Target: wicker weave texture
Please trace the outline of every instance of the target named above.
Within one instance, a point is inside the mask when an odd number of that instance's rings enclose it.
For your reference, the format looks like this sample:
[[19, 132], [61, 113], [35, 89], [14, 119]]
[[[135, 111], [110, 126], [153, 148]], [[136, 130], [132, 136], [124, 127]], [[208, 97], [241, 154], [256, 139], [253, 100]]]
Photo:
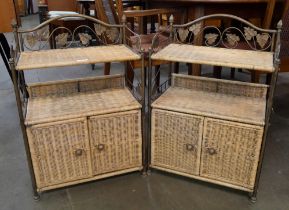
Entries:
[[92, 117], [89, 120], [89, 129], [91, 145], [92, 162], [93, 174], [96, 175], [131, 168], [137, 167], [141, 167], [142, 163], [142, 152], [141, 117], [140, 110], [128, 111], [130, 112], [117, 113]]
[[195, 175], [199, 175], [199, 170], [201, 147], [202, 133], [203, 121], [203, 117], [199, 117], [191, 115], [185, 114], [156, 109], [153, 109], [152, 114], [152, 145], [151, 152], [152, 158], [151, 163], [152, 167], [157, 166], [191, 174]]
[[90, 149], [87, 128], [87, 120], [82, 118], [81, 119], [77, 119], [53, 123], [32, 126], [27, 128], [28, 137], [31, 155], [38, 189], [49, 186], [62, 183], [90, 177], [92, 176]]
[[253, 189], [257, 168], [263, 133], [263, 127], [247, 125], [220, 120], [206, 118], [204, 124], [204, 132], [202, 146], [201, 166], [200, 175], [204, 177], [229, 183], [251, 189]]
[[74, 118], [91, 116], [101, 114], [117, 112], [130, 110], [135, 109], [139, 109], [141, 106], [135, 99], [131, 94], [128, 89], [124, 88], [120, 89], [109, 89], [91, 92], [79, 93], [68, 95], [64, 97], [52, 96], [54, 97], [43, 97], [31, 99], [28, 101], [28, 105], [26, 119], [25, 123], [28, 125], [42, 123], [51, 122], [60, 120], [64, 120]]
[[106, 89], [117, 88], [124, 88], [124, 75], [108, 75], [110, 76], [105, 76], [91, 77], [79, 79], [68, 80], [64, 80], [49, 82], [37, 83], [33, 83], [28, 85], [28, 90], [30, 98], [42, 97], [59, 96], [65, 96], [80, 92], [86, 92]]
[[152, 56], [152, 60], [162, 60], [176, 62], [180, 62], [211, 65], [227, 67], [240, 68], [259, 71], [274, 72], [273, 57], [273, 53], [269, 52], [263, 52], [248, 50], [229, 49], [200, 46], [189, 45], [183, 44], [171, 44], [166, 47]]
[[22, 52], [16, 67], [17, 70], [25, 70], [42, 68], [42, 69], [46, 68], [68, 66], [86, 64], [91, 64], [109, 62], [119, 62], [133, 60], [140, 60], [141, 57], [126, 46], [124, 45], [111, 45], [109, 46], [102, 46], [82, 48], [78, 48], [58, 49], [38, 51]]

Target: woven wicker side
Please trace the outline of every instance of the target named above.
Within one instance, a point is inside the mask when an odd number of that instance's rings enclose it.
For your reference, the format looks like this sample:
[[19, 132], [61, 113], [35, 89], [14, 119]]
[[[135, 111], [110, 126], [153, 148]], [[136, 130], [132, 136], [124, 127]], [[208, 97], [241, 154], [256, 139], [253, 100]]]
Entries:
[[173, 74], [172, 77], [172, 86], [175, 87], [185, 88], [195, 90], [212, 92], [216, 92], [217, 90], [217, 85], [218, 81], [214, 80], [210, 80], [209, 78], [204, 78], [191, 76], [178, 74]]
[[32, 160], [38, 189], [45, 187], [90, 177], [92, 176], [90, 151], [87, 128], [87, 122], [85, 118], [63, 121], [53, 123], [43, 124], [32, 126], [27, 128], [28, 137]]
[[32, 98], [40, 97], [59, 96], [64, 96], [79, 92], [78, 91], [78, 84], [77, 80], [72, 80], [70, 81], [62, 81], [52, 82], [38, 83], [30, 84], [28, 87], [29, 96]]
[[185, 75], [177, 74], [173, 74], [173, 83], [172, 81], [173, 87], [177, 87], [190, 89], [195, 90], [211, 92], [215, 92], [224, 94], [228, 94], [232, 95], [249, 97], [258, 98], [266, 98], [268, 86], [267, 85], [259, 84], [254, 84], [245, 82], [233, 81], [218, 79], [204, 77], [200, 77]]
[[249, 97], [256, 98], [260, 98], [265, 99], [267, 95], [267, 92], [268, 86], [264, 85], [255, 85], [257, 84], [239, 82], [237, 83], [223, 82], [219, 82], [218, 85], [218, 93], [228, 94], [232, 95]]
[[256, 173], [263, 133], [263, 127], [247, 125], [248, 124], [232, 123], [234, 122], [206, 118], [204, 124], [204, 131], [202, 147], [201, 165], [200, 174], [203, 177], [221, 181], [251, 189], [253, 190]]
[[116, 88], [124, 88], [125, 83], [124, 80], [124, 75], [113, 75], [111, 76], [105, 76], [92, 78], [84, 79], [79, 81], [79, 91], [81, 92], [85, 92], [99, 90], [103, 89]]
[[152, 155], [151, 165], [152, 167], [156, 166], [171, 169], [177, 171], [195, 175], [199, 175], [199, 170], [201, 147], [202, 134], [203, 120], [204, 118], [202, 117], [157, 109], [153, 109], [152, 114], [152, 136], [151, 157]]
[[91, 145], [92, 162], [93, 172], [94, 175], [102, 174], [110, 172], [142, 166], [142, 147], [141, 124], [141, 117], [140, 110], [133, 110], [135, 111], [121, 112], [112, 114], [96, 116], [89, 119], [89, 129]]
[[29, 94], [31, 98], [41, 97], [58, 96], [66, 96], [74, 93], [81, 92], [85, 92], [113, 88], [124, 88], [124, 75], [105, 75], [107, 76], [102, 76], [82, 78], [69, 80], [49, 81], [51, 82], [35, 83], [29, 84], [28, 89]]

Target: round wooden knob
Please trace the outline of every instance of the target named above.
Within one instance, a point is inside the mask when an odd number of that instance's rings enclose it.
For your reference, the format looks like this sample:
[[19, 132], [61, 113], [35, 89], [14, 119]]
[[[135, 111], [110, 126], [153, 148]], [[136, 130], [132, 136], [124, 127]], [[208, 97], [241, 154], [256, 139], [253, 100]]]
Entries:
[[186, 144], [186, 149], [189, 151], [193, 151], [195, 147], [193, 146], [195, 145], [190, 144]]
[[83, 149], [77, 149], [75, 152], [76, 157], [77, 156], [81, 156], [83, 152]]
[[218, 153], [217, 152], [214, 148], [208, 148], [207, 150], [210, 155], [214, 155]]
[[98, 144], [97, 147], [98, 150], [100, 151], [104, 150], [105, 146], [104, 144]]

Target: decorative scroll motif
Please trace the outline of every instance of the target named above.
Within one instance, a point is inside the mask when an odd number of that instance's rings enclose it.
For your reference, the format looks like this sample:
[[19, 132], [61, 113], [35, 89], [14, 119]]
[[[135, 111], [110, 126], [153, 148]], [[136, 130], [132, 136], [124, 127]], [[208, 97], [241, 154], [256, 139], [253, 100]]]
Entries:
[[63, 48], [66, 44], [67, 46], [68, 34], [69, 33], [62, 33], [58, 35], [55, 37], [56, 44], [62, 46]]
[[229, 45], [233, 47], [234, 46], [238, 45], [239, 40], [240, 42], [240, 37], [235, 34], [232, 34], [228, 33], [227, 35], [226, 33], [228, 44], [229, 42]]
[[262, 48], [264, 48], [268, 41], [270, 36], [268, 35], [270, 34], [264, 33], [262, 34], [257, 34], [256, 38], [257, 42], [260, 46]]
[[30, 48], [34, 48], [39, 41], [45, 41], [49, 39], [49, 28], [48, 26], [43, 28], [42, 28], [36, 31], [26, 35], [25, 37], [26, 41], [28, 44]]
[[209, 33], [205, 35], [206, 43], [209, 45], [213, 45], [216, 41], [219, 35], [214, 33]]
[[193, 32], [194, 35], [197, 36], [201, 30], [201, 25], [203, 24], [199, 23], [197, 24], [195, 24], [189, 27], [189, 31]]
[[[183, 28], [179, 26], [175, 29], [175, 35], [174, 37], [179, 43], [194, 44], [196, 40], [201, 40], [205, 39], [203, 43], [207, 46], [214, 46], [212, 47], [220, 46], [228, 48], [237, 48], [240, 43], [247, 44], [248, 47], [244, 49], [250, 48], [253, 50], [261, 51], [265, 51], [269, 49], [272, 45], [272, 38], [271, 34], [267, 33], [258, 33], [258, 30], [250, 27], [244, 27], [243, 30], [233, 26], [225, 28], [221, 32], [221, 29], [215, 26], [206, 26], [202, 27], [202, 23], [196, 23], [190, 26], [189, 27], [187, 23]], [[241, 48], [244, 48], [244, 45], [241, 45]], [[202, 42], [198, 43], [200, 42], [197, 43], [202, 44]]]
[[188, 29], [180, 28], [179, 30], [178, 28], [178, 33], [179, 37], [182, 42], [185, 42], [189, 33], [189, 30]]
[[92, 40], [92, 36], [86, 33], [80, 33], [78, 34], [81, 42], [83, 46], [88, 46], [89, 45], [91, 40]]

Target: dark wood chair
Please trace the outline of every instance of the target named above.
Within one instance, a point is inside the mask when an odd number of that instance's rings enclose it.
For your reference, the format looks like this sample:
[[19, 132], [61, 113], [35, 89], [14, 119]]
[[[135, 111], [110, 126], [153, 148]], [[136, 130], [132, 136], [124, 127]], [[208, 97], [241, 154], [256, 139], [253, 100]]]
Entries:
[[[170, 16], [172, 14], [180, 13], [180, 10], [172, 9], [161, 9], [139, 10], [124, 10], [122, 1], [120, 0], [115, 1], [115, 6], [113, 0], [95, 0], [96, 9], [97, 13], [97, 18], [107, 23], [113, 24], [117, 24], [121, 22], [121, 18], [122, 18], [124, 14], [127, 19], [130, 26], [131, 31], [127, 31], [128, 37], [127, 43], [134, 49], [137, 50], [138, 47], [136, 43], [137, 36], [134, 35], [133, 30], [140, 34], [141, 44], [140, 48], [144, 50], [145, 56], [145, 67], [148, 67], [148, 59], [149, 49], [151, 46], [153, 38], [155, 35], [155, 33], [147, 33], [147, 25], [145, 20], [151, 17], [157, 17], [159, 28], [163, 23], [162, 15]], [[141, 61], [135, 61], [127, 63], [127, 74], [128, 80], [132, 83], [127, 85], [131, 86], [134, 78], [134, 68], [140, 68], [142, 64]], [[160, 76], [159, 68], [161, 64], [165, 64], [169, 62], [161, 61], [154, 61], [151, 66], [155, 66], [156, 83], [159, 84]], [[160, 34], [159, 37], [160, 48], [168, 44], [169, 39], [169, 34], [165, 35]], [[110, 74], [110, 63], [105, 63], [105, 74]], [[138, 23], [135, 27], [135, 19], [138, 19]], [[148, 32], [154, 32], [151, 28]]]

